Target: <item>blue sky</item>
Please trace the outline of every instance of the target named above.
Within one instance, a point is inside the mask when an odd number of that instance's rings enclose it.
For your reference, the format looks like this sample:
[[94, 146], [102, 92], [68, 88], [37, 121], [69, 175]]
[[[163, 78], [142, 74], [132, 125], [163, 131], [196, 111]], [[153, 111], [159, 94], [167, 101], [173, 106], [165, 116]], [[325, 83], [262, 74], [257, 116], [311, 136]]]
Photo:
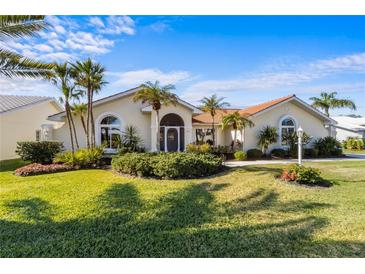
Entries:
[[[5, 41], [5, 46], [31, 57], [51, 61], [79, 60], [89, 56], [106, 66], [108, 84], [97, 97], [102, 97], [134, 87], [148, 80], [159, 80], [164, 84], [175, 83], [177, 94], [192, 103], [197, 103], [202, 97], [215, 93], [223, 97], [234, 107], [243, 107], [294, 93], [305, 100], [312, 96], [316, 96], [322, 91], [337, 91], [340, 97], [353, 99], [358, 107], [358, 111], [342, 110], [333, 111], [333, 114], [365, 114], [365, 16], [195, 16], [48, 16], [47, 21], [53, 26], [36, 38]], [[0, 79], [0, 94], [23, 94], [59, 96], [57, 89], [44, 81], [13, 79]]]

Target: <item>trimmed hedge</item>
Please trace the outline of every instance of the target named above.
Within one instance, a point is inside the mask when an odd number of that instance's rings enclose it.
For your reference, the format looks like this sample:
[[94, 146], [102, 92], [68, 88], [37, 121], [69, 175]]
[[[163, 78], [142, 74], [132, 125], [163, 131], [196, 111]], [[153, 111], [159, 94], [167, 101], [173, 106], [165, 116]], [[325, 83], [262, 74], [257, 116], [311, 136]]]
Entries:
[[276, 148], [271, 151], [271, 155], [275, 157], [282, 158], [288, 157], [288, 153], [289, 154], [287, 150], [279, 148]]
[[128, 153], [118, 157], [114, 157], [112, 161], [112, 168], [116, 171], [122, 173], [136, 176], [161, 178], [165, 179], [188, 178], [196, 178], [208, 176], [219, 172], [222, 168], [222, 159], [211, 154], [205, 153], [190, 153], [183, 152], [179, 153]]
[[247, 158], [250, 159], [257, 159], [262, 158], [263, 154], [261, 150], [257, 149], [250, 149], [246, 151], [247, 155]]
[[234, 158], [237, 160], [242, 161], [247, 159], [247, 155], [246, 154], [244, 151], [236, 151], [234, 154]]
[[20, 156], [22, 160], [27, 161], [31, 161], [32, 163], [36, 163], [47, 164], [52, 163], [53, 159], [56, 154], [61, 152], [63, 148], [63, 143], [54, 141], [28, 141], [26, 142], [17, 142], [16, 153]]

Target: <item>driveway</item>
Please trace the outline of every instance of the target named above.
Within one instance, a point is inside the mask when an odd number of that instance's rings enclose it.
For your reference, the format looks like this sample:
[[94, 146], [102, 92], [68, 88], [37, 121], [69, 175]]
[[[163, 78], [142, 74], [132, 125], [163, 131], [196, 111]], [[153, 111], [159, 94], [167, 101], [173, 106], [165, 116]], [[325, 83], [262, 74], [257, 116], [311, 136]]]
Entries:
[[[283, 160], [263, 160], [241, 161], [227, 161], [223, 164], [229, 167], [236, 167], [252, 165], [256, 165], [277, 164], [285, 164], [296, 163], [298, 159], [287, 159]], [[346, 157], [338, 158], [331, 158], [309, 159], [303, 159], [303, 162], [327, 162], [342, 161], [361, 160], [365, 160], [365, 154], [345, 154]]]

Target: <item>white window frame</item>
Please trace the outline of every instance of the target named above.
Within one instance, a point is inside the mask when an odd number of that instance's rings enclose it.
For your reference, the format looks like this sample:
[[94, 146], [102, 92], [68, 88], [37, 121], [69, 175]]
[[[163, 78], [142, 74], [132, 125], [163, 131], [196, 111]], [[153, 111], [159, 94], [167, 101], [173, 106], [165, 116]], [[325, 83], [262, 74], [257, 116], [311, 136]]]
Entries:
[[[279, 145], [284, 148], [288, 148], [289, 146], [290, 145], [286, 145], [282, 144], [282, 129], [285, 128], [293, 128], [296, 133], [298, 122], [297, 124], [297, 120], [294, 117], [289, 115], [284, 115], [279, 121]], [[294, 126], [284, 126], [283, 127], [282, 122], [287, 119], [291, 119], [294, 123]]]
[[[96, 131], [95, 129], [96, 140], [96, 144], [100, 146], [101, 144], [101, 131], [102, 127], [107, 128], [105, 127], [112, 128], [117, 128], [119, 129], [119, 133], [121, 136], [122, 126], [124, 123], [120, 116], [116, 113], [112, 112], [105, 112], [98, 116], [98, 117], [96, 120], [95, 125]], [[102, 120], [108, 116], [112, 116], [118, 119], [119, 121], [119, 125], [111, 125], [101, 124]], [[118, 149], [110, 148], [106, 148], [103, 150], [107, 153], [115, 153], [117, 150]]]

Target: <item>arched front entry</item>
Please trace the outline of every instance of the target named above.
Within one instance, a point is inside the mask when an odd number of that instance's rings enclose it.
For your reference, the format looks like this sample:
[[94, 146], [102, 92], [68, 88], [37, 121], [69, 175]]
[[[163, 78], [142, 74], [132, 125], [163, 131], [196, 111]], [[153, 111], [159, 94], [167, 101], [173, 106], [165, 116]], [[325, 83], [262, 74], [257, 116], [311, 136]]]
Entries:
[[166, 115], [161, 119], [160, 126], [160, 150], [165, 152], [182, 151], [184, 150], [184, 121], [179, 115], [172, 113]]

